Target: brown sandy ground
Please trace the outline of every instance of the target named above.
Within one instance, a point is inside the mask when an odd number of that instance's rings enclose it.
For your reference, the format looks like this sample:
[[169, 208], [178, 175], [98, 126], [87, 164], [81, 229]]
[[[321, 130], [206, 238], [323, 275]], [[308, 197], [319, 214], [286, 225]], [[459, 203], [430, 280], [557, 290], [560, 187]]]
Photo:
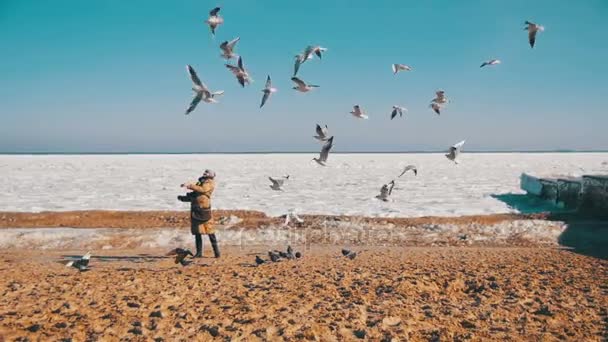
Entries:
[[592, 258], [553, 248], [484, 248], [458, 247], [413, 248], [353, 247], [360, 255], [354, 260], [342, 258], [338, 246], [316, 246], [304, 251], [303, 259], [253, 267], [254, 253], [265, 254], [265, 246], [244, 248], [224, 248], [222, 259], [203, 258], [186, 267], [175, 265], [171, 259], [162, 257], [164, 250], [125, 250], [94, 253], [91, 271], [81, 273], [58, 262], [83, 251], [62, 251], [0, 250], [0, 335], [7, 341], [28, 341], [86, 340], [163, 341], [226, 340], [239, 341], [288, 340], [349, 341], [353, 340], [386, 341], [476, 341], [499, 340], [534, 341], [607, 341], [608, 261]]
[[[190, 226], [189, 211], [113, 211], [91, 210], [87, 211], [44, 212], [37, 213], [0, 212], [0, 228], [72, 227], [77, 228], [178, 228]], [[305, 221], [304, 227], [315, 224], [320, 221], [329, 219], [346, 220], [354, 220], [362, 224], [372, 224], [376, 223], [406, 226], [412, 226], [426, 224], [465, 224], [474, 223], [487, 225], [507, 221], [533, 219], [545, 219], [546, 214], [496, 214], [492, 215], [480, 215], [453, 217], [386, 218], [377, 218], [350, 216], [312, 215], [300, 215]], [[283, 218], [269, 217], [262, 212], [242, 210], [214, 210], [214, 218], [236, 216], [241, 220], [232, 228], [252, 228], [272, 224], [281, 224]]]

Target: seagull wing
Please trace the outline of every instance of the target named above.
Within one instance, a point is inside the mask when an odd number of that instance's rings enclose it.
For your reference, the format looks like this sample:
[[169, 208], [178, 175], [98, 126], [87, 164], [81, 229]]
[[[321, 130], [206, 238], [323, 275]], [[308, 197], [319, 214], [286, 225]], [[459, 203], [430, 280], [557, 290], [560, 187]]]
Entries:
[[394, 74], [396, 74], [398, 71], [398, 64], [392, 64], [392, 69]]
[[325, 145], [323, 146], [321, 151], [320, 154], [319, 160], [323, 161], [323, 162], [327, 161], [328, 156], [331, 149], [333, 145], [333, 138], [335, 137], [331, 136], [333, 137], [329, 138]]
[[326, 133], [323, 129], [318, 123], [316, 126], [316, 132], [319, 137], [324, 138], [326, 134]]
[[399, 111], [398, 108], [394, 108], [391, 114], [391, 120], [393, 120], [395, 118]]
[[230, 50], [232, 50], [236, 44], [240, 39], [240, 37], [238, 37], [234, 39], [228, 42], [227, 41], [227, 46], [228, 46]]
[[195, 85], [203, 90], [207, 90], [207, 87], [202, 83], [193, 67], [189, 65], [187, 65], [187, 70], [190, 76], [192, 81]]
[[236, 75], [237, 74], [241, 71], [240, 70], [238, 67], [228, 64], [225, 64], [225, 65], [232, 73]]
[[293, 76], [295, 77], [297, 74], [302, 63], [302, 62], [303, 59], [301, 55], [297, 55], [295, 59], [294, 69], [294, 73]]
[[260, 108], [262, 108], [268, 99], [270, 95], [270, 92], [269, 91], [265, 91], [261, 101]]
[[231, 49], [230, 48], [228, 45], [230, 43], [227, 41], [225, 41], [220, 44], [220, 49], [227, 53], [230, 52]]
[[192, 100], [190, 104], [185, 113], [187, 115], [191, 113], [196, 107], [201, 100], [202, 98], [202, 93], [196, 93], [195, 97]]
[[388, 195], [391, 195], [392, 193], [393, 187], [394, 189], [395, 183], [393, 179], [389, 184], [390, 184], [389, 188]]
[[453, 145], [452, 148], [456, 149], [459, 152], [464, 144], [465, 144], [465, 140], [464, 140], [462, 141], [461, 141]]
[[221, 8], [220, 7], [216, 7], [210, 11], [209, 14], [209, 15], [213, 17], [217, 15]]
[[282, 179], [275, 179], [271, 177], [268, 177], [268, 178], [273, 184], [273, 186], [278, 187], [282, 186], [284, 182], [284, 180]]
[[297, 77], [292, 77], [291, 80], [299, 86], [297, 87], [305, 87], [307, 86], [306, 83]]
[[238, 62], [238, 67], [240, 70], [244, 70], [244, 67], [242, 57], [239, 57]]
[[528, 33], [529, 39], [529, 43], [532, 49], [534, 47], [536, 38], [537, 31], [534, 26], [530, 25], [528, 31], [530, 32]]
[[271, 78], [268, 74], [267, 79], [265, 84], [265, 88], [267, 89], [270, 89], [272, 86]]

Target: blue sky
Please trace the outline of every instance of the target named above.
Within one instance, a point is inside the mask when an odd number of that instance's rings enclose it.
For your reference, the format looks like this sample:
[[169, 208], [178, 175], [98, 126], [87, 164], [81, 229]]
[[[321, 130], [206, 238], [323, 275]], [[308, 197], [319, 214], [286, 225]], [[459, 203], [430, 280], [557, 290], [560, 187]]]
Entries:
[[[388, 151], [441, 150], [462, 139], [467, 139], [468, 150], [608, 149], [608, 116], [605, 108], [608, 68], [608, 0], [569, 1], [565, 0], [456, 1], [450, 0], [406, 1], [311, 0], [298, 2], [279, 0], [194, 1], [118, 0], [92, 1], [68, 0], [47, 1], [1, 0], [0, 9], [0, 152], [75, 152], [316, 151], [320, 146], [312, 139], [315, 123], [328, 123], [338, 151]], [[202, 104], [189, 116], [182, 115], [192, 96], [185, 65], [192, 64], [209, 87], [226, 91], [219, 105]], [[301, 94], [290, 89], [293, 57], [309, 44], [319, 44], [329, 49], [321, 62], [316, 59], [303, 65], [298, 76], [321, 87], [313, 93]], [[240, 35], [238, 49], [255, 82], [243, 90], [223, 64], [218, 44]], [[225, 22], [214, 41], [203, 22], [214, 5], [220, 5]], [[452, 102], [438, 118], [427, 106], [436, 89], [444, 89]], [[534, 49], [530, 49], [523, 23], [527, 19], [546, 26]], [[258, 108], [266, 74], [270, 74], [279, 90], [263, 109]], [[371, 116], [369, 121], [359, 121], [347, 114], [356, 102]], [[410, 110], [404, 119], [388, 120], [392, 104], [403, 105]], [[414, 71], [393, 76], [390, 68], [391, 62], [412, 65]], [[495, 57], [504, 61], [498, 67], [479, 69], [480, 62]]]

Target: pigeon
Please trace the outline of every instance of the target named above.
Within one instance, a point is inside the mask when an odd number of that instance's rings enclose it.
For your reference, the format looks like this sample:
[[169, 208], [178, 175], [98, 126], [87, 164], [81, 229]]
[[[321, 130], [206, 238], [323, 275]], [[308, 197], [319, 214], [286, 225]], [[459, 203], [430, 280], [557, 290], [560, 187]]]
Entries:
[[188, 255], [189, 255], [194, 258], [194, 254], [188, 249], [179, 248], [175, 248], [175, 249], [171, 251], [166, 255], [175, 255], [175, 264], [180, 264], [183, 266], [185, 266], [192, 262], [185, 260]]
[[216, 103], [219, 101], [215, 100], [215, 96], [220, 96], [224, 94], [224, 91], [211, 92], [206, 85], [202, 83], [193, 67], [191, 65], [187, 65], [187, 70], [193, 83], [193, 87], [192, 90], [196, 93], [185, 113], [187, 115], [191, 113], [196, 107], [201, 100], [207, 103]]
[[402, 64], [392, 64], [392, 69], [394, 74], [396, 74], [402, 71], [411, 71], [412, 69], [410, 66]]
[[349, 250], [347, 249], [342, 249], [341, 251], [342, 255], [352, 260], [353, 259], [356, 257], [357, 253]]
[[313, 137], [320, 141], [327, 141], [328, 137], [328, 126], [326, 125], [323, 127], [321, 127], [318, 123], [316, 126], [316, 131], [317, 135]]
[[485, 66], [489, 66], [496, 65], [501, 63], [501, 61], [497, 59], [491, 59], [491, 60], [483, 62], [480, 67], [481, 68], [483, 68]]
[[282, 179], [277, 179], [270, 177], [268, 177], [269, 179], [272, 183], [270, 186], [271, 189], [277, 191], [283, 191], [282, 187], [284, 184], [285, 180], [289, 179], [289, 175], [282, 177]]
[[226, 64], [226, 66], [235, 76], [242, 87], [245, 87], [245, 84], [249, 84], [251, 81], [250, 77], [243, 64], [242, 57], [239, 57], [237, 66], [229, 65], [231, 64]]
[[398, 113], [401, 118], [403, 116], [403, 112], [407, 112], [407, 110], [406, 108], [394, 105], [392, 108], [393, 108], [392, 112], [391, 113], [391, 120], [393, 120], [397, 115]]
[[273, 93], [277, 92], [277, 89], [272, 87], [272, 84], [270, 76], [268, 74], [266, 82], [265, 87], [262, 91], [264, 94], [261, 101], [260, 108], [262, 108], [271, 95]]
[[393, 180], [387, 184], [383, 185], [380, 190], [380, 194], [375, 197], [378, 199], [386, 202], [388, 201], [388, 197], [390, 196], [395, 185], [395, 181]]
[[406, 172], [411, 170], [416, 176], [417, 174], [417, 169], [415, 165], [407, 165], [398, 177], [399, 177], [403, 176]]
[[215, 37], [215, 32], [216, 28], [224, 22], [223, 18], [218, 14], [221, 8], [220, 7], [216, 7], [209, 12], [209, 17], [205, 22], [209, 27], [211, 31], [212, 35], [212, 37]]
[[280, 261], [280, 255], [277, 253], [273, 251], [269, 251], [268, 254], [269, 257], [272, 262], [276, 262]]
[[295, 76], [290, 79], [297, 85], [292, 89], [305, 93], [310, 91], [314, 88], [318, 88], [320, 86], [316, 85], [308, 84], [303, 81]]
[[302, 253], [300, 252], [296, 252], [295, 255], [296, 259], [298, 259], [302, 257]]
[[255, 259], [255, 263], [258, 265], [264, 264], [265, 262], [265, 260], [264, 260], [257, 255], [256, 255]]
[[462, 146], [464, 145], [465, 141], [466, 140], [464, 140], [457, 143], [450, 147], [448, 152], [444, 155], [450, 160], [457, 164], [458, 164], [457, 158], [461, 152]]
[[222, 52], [220, 56], [227, 60], [234, 58], [238, 57], [237, 56], [234, 52], [234, 50], [235, 46], [240, 39], [240, 37], [238, 37], [230, 41], [225, 41], [219, 45]]
[[87, 252], [86, 254], [79, 259], [74, 261], [70, 261], [66, 263], [66, 267], [73, 267], [77, 269], [81, 272], [87, 271], [91, 268], [88, 267], [91, 256], [91, 252]]
[[289, 244], [286, 251], [287, 253], [287, 258], [291, 260], [296, 258], [292, 247]]
[[368, 119], [368, 116], [364, 114], [359, 105], [354, 105], [353, 109], [354, 110], [350, 112], [354, 117], [362, 119]]
[[537, 32], [541, 32], [544, 31], [544, 27], [540, 25], [527, 21], [525, 22], [526, 27], [523, 29], [528, 31], [529, 43], [532, 49], [533, 48], [534, 48]]
[[322, 148], [319, 158], [313, 158], [312, 160], [316, 161], [319, 165], [326, 166], [327, 159], [330, 151], [333, 145], [333, 140], [334, 136], [330, 137]]

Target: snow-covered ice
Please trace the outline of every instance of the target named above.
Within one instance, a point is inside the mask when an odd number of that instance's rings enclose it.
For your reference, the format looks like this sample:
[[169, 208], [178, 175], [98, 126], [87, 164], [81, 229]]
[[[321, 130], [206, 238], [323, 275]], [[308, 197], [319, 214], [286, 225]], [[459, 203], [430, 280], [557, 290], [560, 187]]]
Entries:
[[[433, 216], [453, 216], [513, 212], [506, 204], [492, 197], [493, 194], [522, 193], [518, 186], [520, 173], [574, 175], [608, 171], [608, 153], [464, 153], [457, 166], [440, 154], [331, 154], [326, 168], [311, 162], [312, 154], [175, 155], [0, 155], [0, 211], [54, 211], [100, 209], [121, 210], [187, 210], [187, 205], [176, 200], [176, 196], [185, 192], [178, 185], [186, 181], [195, 181], [206, 167], [217, 172], [217, 186], [213, 202], [214, 208], [259, 210], [271, 215], [281, 215], [296, 207], [299, 213], [398, 217]], [[403, 166], [411, 163], [418, 167], [418, 176], [409, 173], [399, 178], [389, 202], [378, 201], [375, 197], [383, 184], [398, 176]], [[283, 191], [272, 191], [267, 176], [276, 176], [290, 174]]]

